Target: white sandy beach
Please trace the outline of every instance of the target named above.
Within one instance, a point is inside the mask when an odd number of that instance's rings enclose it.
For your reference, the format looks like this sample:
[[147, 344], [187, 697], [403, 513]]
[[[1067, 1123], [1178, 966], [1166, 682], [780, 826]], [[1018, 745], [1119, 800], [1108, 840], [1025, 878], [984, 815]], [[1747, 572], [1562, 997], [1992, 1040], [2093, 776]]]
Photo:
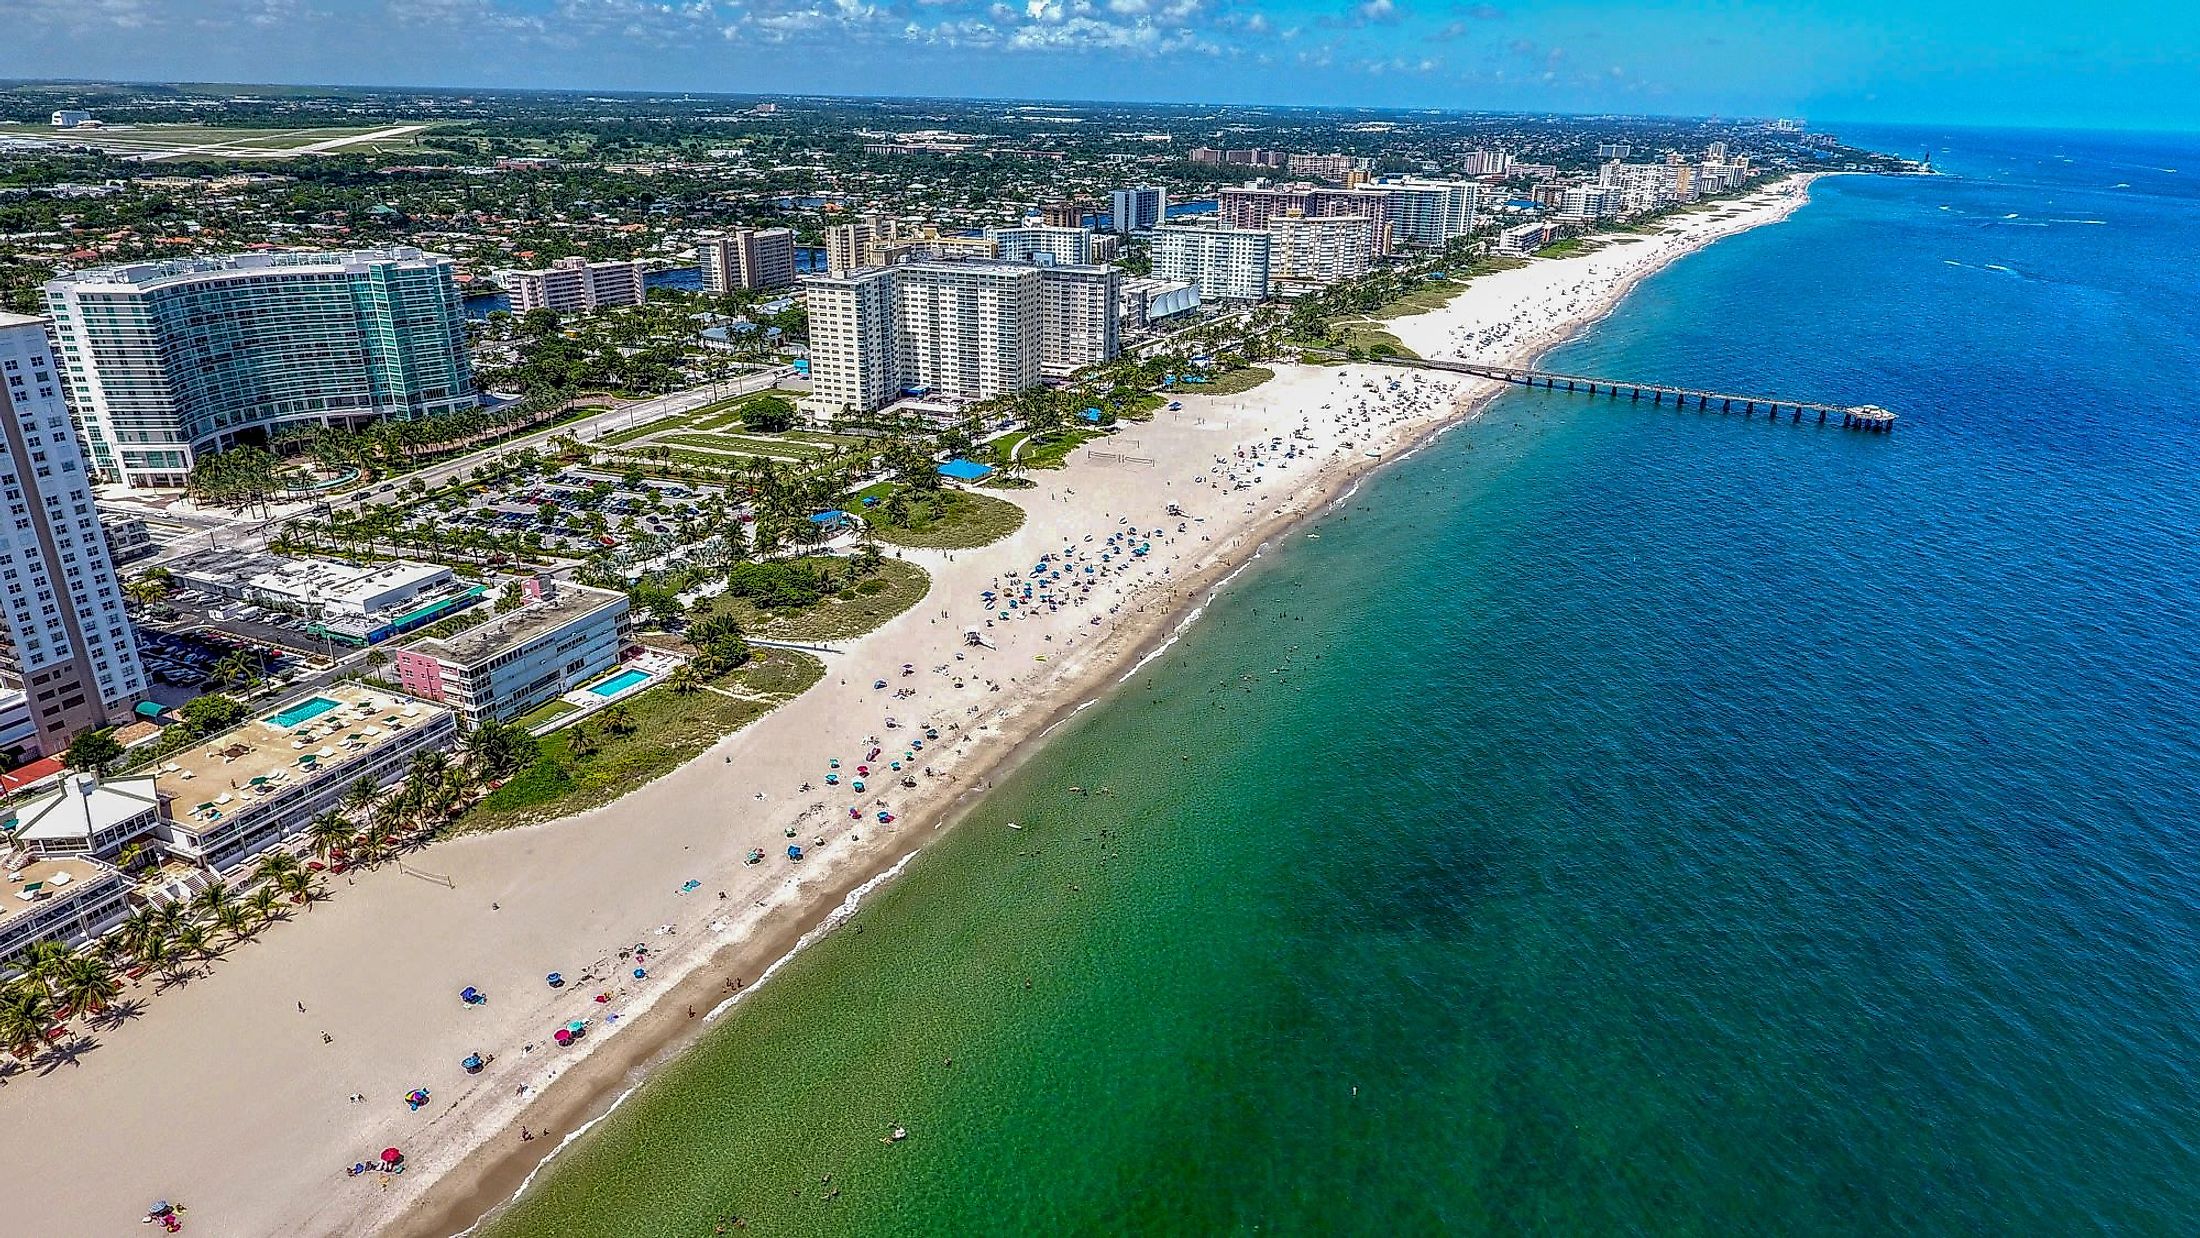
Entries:
[[[1280, 367], [1278, 378], [1240, 397], [1198, 397], [1077, 453], [1065, 471], [1033, 473], [1036, 489], [998, 492], [1026, 508], [1026, 525], [1006, 541], [973, 552], [903, 552], [933, 574], [933, 593], [915, 608], [829, 656], [821, 684], [679, 770], [598, 811], [544, 825], [454, 840], [407, 857], [407, 866], [449, 877], [449, 886], [387, 867], [334, 885], [329, 899], [235, 950], [203, 977], [165, 992], [130, 991], [145, 1009], [72, 1065], [19, 1074], [0, 1093], [0, 1172], [13, 1232], [74, 1236], [126, 1232], [155, 1198], [183, 1202], [187, 1231], [228, 1235], [456, 1232], [582, 1119], [625, 1089], [639, 1064], [702, 1026], [732, 976], [752, 980], [860, 885], [917, 849], [1002, 762], [1029, 753], [1039, 729], [1121, 678], [1126, 663], [1189, 613], [1212, 581], [1409, 443], [1477, 408], [1493, 384], [1386, 366]], [[1648, 273], [1713, 239], [1784, 217], [1804, 199], [1801, 177], [1723, 211], [1681, 216], [1653, 234], [1479, 279], [1443, 310], [1388, 325], [1423, 355], [1524, 363], [1582, 328]], [[1084, 589], [1054, 585], [1059, 607], [1017, 608], [1007, 621], [980, 599], [1053, 552]], [[914, 755], [915, 791], [874, 775], [861, 795], [848, 788], [875, 735], [889, 761], [930, 723], [941, 735]], [[394, 1144], [406, 1151], [407, 1173], [348, 1177], [343, 1169]], [[585, 1017], [589, 1034], [572, 1050], [550, 1044], [553, 1028]], [[1147, 554], [1098, 557], [1110, 537], [1135, 531]], [[640, 942], [652, 952], [645, 981], [618, 952]], [[991, 617], [990, 648], [964, 648], [963, 631]], [[465, 1008], [456, 994], [470, 984], [489, 993], [486, 1007]], [[470, 1051], [497, 1057], [473, 1077], [458, 1066]], [[402, 1096], [416, 1086], [432, 1092], [431, 1104], [409, 1113]], [[830, 757], [840, 758], [842, 786], [823, 785]], [[553, 1136], [522, 1144], [521, 1125]]]

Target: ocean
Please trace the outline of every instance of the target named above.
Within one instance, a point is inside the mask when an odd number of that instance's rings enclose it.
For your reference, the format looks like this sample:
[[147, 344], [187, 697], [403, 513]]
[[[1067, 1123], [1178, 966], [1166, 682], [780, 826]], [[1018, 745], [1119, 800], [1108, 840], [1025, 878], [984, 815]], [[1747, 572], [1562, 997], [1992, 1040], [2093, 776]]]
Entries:
[[1684, 258], [1552, 360], [1570, 369], [1892, 407], [1902, 419], [1892, 436], [1522, 392], [1391, 468], [1232, 584], [1179, 644], [1053, 740], [836, 934], [806, 952], [549, 1169], [494, 1233], [700, 1235], [731, 1214], [774, 1234], [1651, 1232], [2184, 1233], [2200, 1228], [2200, 857], [2191, 824], [2200, 775], [2200, 521], [2191, 374], [2200, 368], [2200, 139], [1862, 130], [1844, 137], [1908, 154], [1930, 146], [1947, 177], [1824, 180], [1795, 217]]

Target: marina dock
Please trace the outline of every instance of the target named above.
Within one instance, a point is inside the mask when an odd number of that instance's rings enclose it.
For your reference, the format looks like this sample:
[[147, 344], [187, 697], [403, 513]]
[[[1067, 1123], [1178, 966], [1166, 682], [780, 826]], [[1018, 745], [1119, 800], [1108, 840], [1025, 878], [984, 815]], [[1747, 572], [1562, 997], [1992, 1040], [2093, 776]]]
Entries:
[[1828, 424], [1837, 416], [1841, 428], [1873, 433], [1891, 433], [1898, 416], [1893, 411], [1874, 405], [1838, 405], [1662, 384], [1634, 382], [1524, 368], [1468, 362], [1412, 358], [1380, 357], [1382, 364], [1466, 374], [1525, 387], [1568, 392], [1663, 405], [1728, 413], [1740, 411], [1748, 418], [1762, 412], [1775, 421], [1784, 414], [1795, 424], [1812, 414], [1817, 424]]

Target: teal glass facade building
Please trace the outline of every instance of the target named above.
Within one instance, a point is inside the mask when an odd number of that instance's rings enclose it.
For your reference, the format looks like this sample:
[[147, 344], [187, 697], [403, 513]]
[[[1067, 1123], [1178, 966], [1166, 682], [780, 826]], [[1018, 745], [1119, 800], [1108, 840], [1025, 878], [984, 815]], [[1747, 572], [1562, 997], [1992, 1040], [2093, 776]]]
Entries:
[[262, 443], [282, 428], [301, 425], [355, 426], [379, 418], [422, 418], [473, 407], [479, 402], [465, 348], [463, 308], [451, 259], [406, 247], [326, 253], [269, 252], [86, 269], [47, 283], [45, 297], [70, 398], [93, 468], [105, 478], [147, 488], [181, 487], [198, 456], [245, 443]]

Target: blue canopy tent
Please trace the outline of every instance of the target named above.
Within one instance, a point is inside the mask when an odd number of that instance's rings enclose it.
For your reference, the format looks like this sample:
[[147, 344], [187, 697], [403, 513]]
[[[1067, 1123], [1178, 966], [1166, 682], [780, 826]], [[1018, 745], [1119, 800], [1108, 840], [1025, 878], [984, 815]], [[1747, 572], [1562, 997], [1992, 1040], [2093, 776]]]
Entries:
[[993, 467], [963, 458], [958, 458], [939, 465], [937, 471], [941, 476], [960, 481], [976, 481], [992, 475], [995, 471]]

